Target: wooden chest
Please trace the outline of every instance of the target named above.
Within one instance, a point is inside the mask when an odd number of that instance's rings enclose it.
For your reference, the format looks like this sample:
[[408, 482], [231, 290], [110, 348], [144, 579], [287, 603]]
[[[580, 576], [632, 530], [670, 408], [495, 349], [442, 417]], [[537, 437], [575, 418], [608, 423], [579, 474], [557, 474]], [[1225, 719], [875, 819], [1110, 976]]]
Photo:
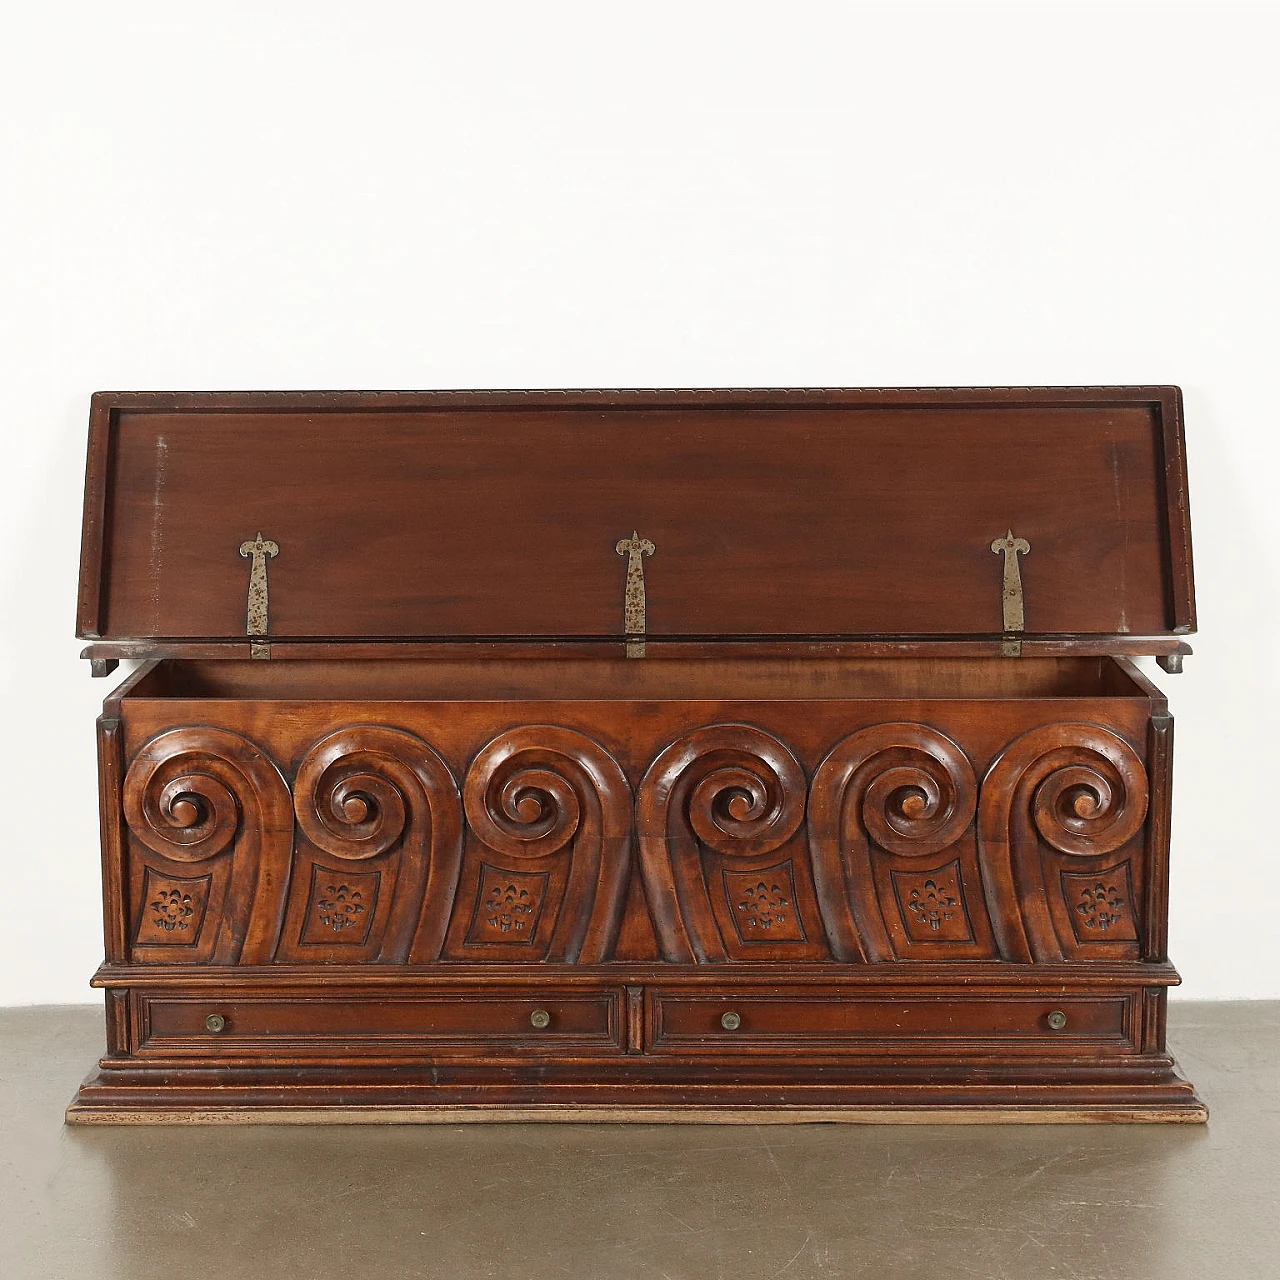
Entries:
[[1059, 389], [425, 393], [100, 394], [92, 404], [79, 625], [98, 675], [127, 657], [144, 661], [107, 699], [99, 726], [106, 962], [107, 1052], [67, 1113], [74, 1121], [476, 1119], [1204, 1119], [1205, 1110], [1165, 1049], [1166, 940], [1172, 728], [1164, 697], [1130, 661], [1148, 654], [1177, 671], [1195, 621], [1179, 392], [1174, 387]]

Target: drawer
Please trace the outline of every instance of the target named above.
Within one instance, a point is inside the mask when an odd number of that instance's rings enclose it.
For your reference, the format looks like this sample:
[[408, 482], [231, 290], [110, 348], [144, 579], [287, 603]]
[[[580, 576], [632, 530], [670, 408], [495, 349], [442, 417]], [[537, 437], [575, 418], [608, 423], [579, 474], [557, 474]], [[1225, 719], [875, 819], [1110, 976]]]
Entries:
[[535, 987], [509, 991], [470, 987], [451, 987], [423, 993], [265, 993], [190, 991], [136, 994], [139, 1050], [195, 1050], [210, 1052], [294, 1049], [309, 1054], [349, 1056], [422, 1052], [429, 1055], [451, 1050], [523, 1057], [579, 1051], [621, 1053], [624, 1023], [620, 990], [547, 989]]
[[809, 988], [734, 991], [716, 995], [682, 990], [654, 990], [649, 993], [647, 1043], [650, 1052], [733, 1054], [739, 1052], [838, 1052], [842, 1050], [899, 1052], [905, 1044], [940, 1048], [987, 1043], [1000, 1052], [1026, 1046], [1041, 1054], [1055, 1044], [1068, 1051], [1111, 1044], [1121, 1051], [1133, 1049], [1129, 1038], [1136, 993], [1112, 992], [1102, 995], [1015, 993], [893, 997]]

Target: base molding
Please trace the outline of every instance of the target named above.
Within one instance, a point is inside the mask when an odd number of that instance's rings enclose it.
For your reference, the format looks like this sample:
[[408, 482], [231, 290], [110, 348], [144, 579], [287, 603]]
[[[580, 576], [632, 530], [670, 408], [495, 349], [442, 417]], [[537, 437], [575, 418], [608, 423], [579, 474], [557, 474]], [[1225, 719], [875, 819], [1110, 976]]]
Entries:
[[589, 1123], [680, 1124], [979, 1124], [1204, 1123], [1208, 1109], [1174, 1067], [1147, 1078], [1105, 1083], [1022, 1081], [976, 1083], [967, 1080], [879, 1083], [846, 1080], [840, 1084], [730, 1083], [583, 1082], [514, 1086], [510, 1083], [442, 1085], [419, 1080], [322, 1081], [301, 1079], [284, 1089], [278, 1081], [235, 1079], [239, 1073], [226, 1072], [222, 1083], [170, 1074], [164, 1081], [119, 1080], [110, 1069], [90, 1075], [66, 1111], [67, 1123], [90, 1125]]
[[858, 1124], [877, 1125], [957, 1124], [962, 1125], [1159, 1123], [1196, 1124], [1207, 1122], [1208, 1109], [1198, 1101], [1182, 1106], [1066, 1108], [1044, 1107], [930, 1107], [904, 1108], [844, 1107], [778, 1109], [719, 1107], [529, 1107], [369, 1106], [350, 1108], [326, 1107], [256, 1107], [166, 1111], [158, 1109], [129, 1110], [73, 1102], [66, 1111], [66, 1123], [81, 1125], [307, 1125], [521, 1123], [688, 1124], [707, 1125]]

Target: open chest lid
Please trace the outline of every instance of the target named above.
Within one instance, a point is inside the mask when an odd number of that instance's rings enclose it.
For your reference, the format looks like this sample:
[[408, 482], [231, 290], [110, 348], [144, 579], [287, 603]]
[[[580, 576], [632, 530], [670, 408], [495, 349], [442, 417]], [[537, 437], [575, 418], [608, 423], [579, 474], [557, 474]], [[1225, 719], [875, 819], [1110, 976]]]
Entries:
[[98, 393], [91, 414], [78, 623], [91, 658], [405, 656], [467, 641], [496, 645], [603, 644], [633, 654], [716, 643], [888, 654], [1181, 654], [1195, 623], [1180, 392], [1171, 387], [1034, 389], [273, 393]]

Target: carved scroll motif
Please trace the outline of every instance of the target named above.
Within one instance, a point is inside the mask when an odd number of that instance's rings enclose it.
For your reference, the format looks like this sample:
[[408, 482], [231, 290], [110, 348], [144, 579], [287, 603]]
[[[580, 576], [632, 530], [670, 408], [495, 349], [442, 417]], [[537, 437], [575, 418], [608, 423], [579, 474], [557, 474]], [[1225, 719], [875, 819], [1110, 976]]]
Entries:
[[962, 750], [947, 737], [922, 723], [888, 723], [854, 733], [836, 745], [817, 769], [810, 791], [809, 842], [820, 907], [833, 953], [842, 961], [957, 957], [984, 958], [994, 955], [994, 942], [983, 906], [975, 849], [971, 831], [978, 795], [973, 768]]
[[1141, 831], [1148, 807], [1148, 780], [1135, 750], [1113, 732], [1093, 724], [1067, 723], [1039, 728], [1014, 741], [992, 765], [983, 781], [979, 812], [979, 843], [984, 879], [1002, 953], [1011, 960], [1040, 962], [1084, 957], [1128, 957], [1137, 955], [1137, 926], [1133, 913], [1139, 891], [1131, 874], [1131, 858], [1114, 864], [1108, 856], [1124, 846]]
[[500, 735], [479, 752], [466, 775], [463, 792], [468, 834], [457, 904], [448, 934], [447, 953], [451, 959], [600, 963], [611, 956], [621, 921], [631, 856], [631, 790], [621, 766], [600, 745], [576, 731], [549, 725], [522, 726]]
[[637, 791], [637, 823], [641, 865], [646, 895], [663, 959], [673, 962], [719, 962], [750, 959], [823, 958], [827, 953], [807, 868], [779, 852], [798, 832], [805, 809], [805, 779], [797, 759], [781, 741], [749, 725], [723, 724], [697, 730], [666, 748], [651, 765]]
[[293, 793], [298, 825], [309, 846], [300, 845], [280, 959], [303, 960], [327, 959], [425, 963], [439, 959], [457, 885], [461, 854], [462, 818], [456, 782], [445, 764], [427, 743], [410, 733], [377, 725], [346, 727], [313, 745], [299, 767]]
[[[279, 934], [289, 873], [293, 834], [292, 810], [288, 787], [277, 766], [247, 738], [216, 728], [192, 727], [167, 730], [149, 741], [134, 758], [123, 781], [123, 808], [129, 832], [142, 849], [131, 849], [129, 878], [135, 960], [175, 958], [175, 948], [155, 940], [156, 922], [174, 911], [148, 910], [147, 888], [158, 903], [160, 891], [178, 895], [173, 935], [182, 936], [178, 923], [196, 932], [195, 940], [181, 948], [182, 961], [256, 964], [270, 960]], [[199, 895], [184, 887], [183, 881], [201, 882]], [[184, 905], [192, 906], [191, 915], [182, 914]]]

